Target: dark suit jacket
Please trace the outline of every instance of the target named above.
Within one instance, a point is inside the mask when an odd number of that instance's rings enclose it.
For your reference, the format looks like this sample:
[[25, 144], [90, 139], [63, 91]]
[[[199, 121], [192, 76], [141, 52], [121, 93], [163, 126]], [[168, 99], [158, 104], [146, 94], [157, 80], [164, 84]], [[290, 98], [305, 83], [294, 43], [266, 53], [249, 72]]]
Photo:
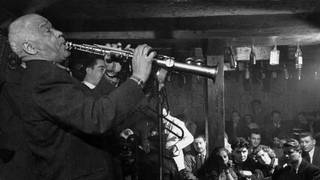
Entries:
[[315, 146], [314, 154], [313, 157], [312, 164], [320, 168], [320, 147], [319, 146]]
[[[7, 67], [4, 73], [5, 77], [5, 81], [0, 88], [0, 131], [1, 129], [0, 138], [0, 149], [8, 149], [14, 152], [14, 154], [6, 154], [9, 155], [15, 155], [13, 156], [5, 156], [5, 160], [10, 161], [0, 167], [0, 179], [20, 180], [21, 179], [33, 179], [29, 163], [32, 157], [29, 149], [25, 140], [25, 135], [23, 132], [23, 122], [21, 118], [19, 109], [15, 102], [20, 101], [21, 97], [20, 98], [21, 93], [20, 89], [21, 75], [22, 68], [12, 69]], [[0, 156], [6, 155], [5, 153]], [[0, 162], [1, 165], [1, 159]]]
[[302, 160], [297, 174], [294, 169], [289, 166], [285, 167], [275, 171], [272, 177], [272, 180], [320, 180], [320, 168], [317, 167], [309, 163], [304, 160]]
[[133, 110], [138, 101], [143, 98], [143, 93], [141, 89], [134, 81], [129, 79], [125, 82], [115, 91], [100, 98], [95, 98], [85, 93], [79, 89], [80, 82], [78, 82], [74, 79], [64, 70], [47, 61], [37, 60], [27, 62], [27, 68], [23, 75], [21, 86], [23, 93], [20, 107], [24, 123], [24, 128], [29, 146], [34, 156], [34, 171], [38, 179], [46, 180], [57, 179], [65, 180], [74, 179], [113, 179], [111, 160], [106, 158], [105, 152], [98, 148], [87, 143], [73, 133], [75, 129], [87, 134], [101, 134], [106, 132], [111, 129], [123, 120], [129, 112]]
[[315, 149], [313, 159], [312, 164], [320, 168], [320, 147], [318, 146], [316, 146]]
[[[188, 171], [194, 173], [194, 174], [200, 169], [201, 165], [197, 164], [197, 159], [196, 161], [197, 156], [197, 152], [196, 154], [193, 150], [192, 152], [185, 154], [184, 160], [186, 168]], [[207, 152], [205, 159], [205, 162], [209, 157], [208, 153]], [[204, 162], [203, 166], [205, 164]]]

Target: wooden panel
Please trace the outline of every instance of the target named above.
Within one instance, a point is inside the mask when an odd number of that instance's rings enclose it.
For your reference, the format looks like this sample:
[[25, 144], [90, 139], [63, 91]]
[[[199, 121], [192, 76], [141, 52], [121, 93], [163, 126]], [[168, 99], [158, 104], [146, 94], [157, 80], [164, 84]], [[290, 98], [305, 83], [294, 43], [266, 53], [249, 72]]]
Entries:
[[209, 118], [208, 122], [209, 138], [209, 144], [210, 150], [212, 150], [217, 147], [225, 145], [224, 144], [225, 119], [224, 100], [224, 81], [223, 60], [224, 62], [223, 56], [209, 56], [211, 55], [207, 56], [208, 65], [213, 65], [218, 63], [219, 69], [217, 77], [216, 75], [215, 81], [209, 80], [208, 83], [208, 106]]

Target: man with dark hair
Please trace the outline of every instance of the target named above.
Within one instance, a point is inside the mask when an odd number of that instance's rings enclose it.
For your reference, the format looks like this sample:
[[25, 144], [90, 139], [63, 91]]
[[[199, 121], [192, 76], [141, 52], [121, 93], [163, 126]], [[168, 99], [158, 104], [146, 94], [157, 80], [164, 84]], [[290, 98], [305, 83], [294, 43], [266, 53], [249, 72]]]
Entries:
[[183, 175], [184, 179], [189, 179], [187, 180], [193, 179], [197, 179], [204, 176], [205, 175], [204, 173], [206, 172], [202, 171], [203, 166], [204, 167], [209, 155], [207, 152], [207, 144], [205, 136], [200, 134], [200, 135], [195, 136], [193, 143], [193, 151], [187, 153], [184, 158], [185, 168], [185, 172], [184, 170]]
[[320, 178], [320, 169], [304, 160], [303, 159], [301, 153], [302, 152], [301, 147], [298, 141], [295, 139], [289, 138], [291, 139], [287, 139], [283, 146], [283, 150], [286, 163], [284, 167], [279, 169], [275, 171], [272, 177], [273, 180], [319, 180]]
[[191, 172], [195, 174], [197, 170], [199, 170], [204, 163], [206, 159], [207, 159], [209, 155], [207, 152], [207, 143], [204, 135], [197, 135], [194, 139], [193, 144], [194, 152], [190, 153], [185, 155], [185, 164], [187, 171]]
[[299, 135], [299, 139], [302, 150], [302, 155], [303, 159], [304, 159], [310, 163], [318, 167], [320, 167], [320, 149], [317, 145], [316, 147], [316, 141], [313, 136], [312, 133], [308, 132], [304, 132], [306, 133], [302, 133]]
[[264, 177], [265, 178], [269, 177], [270, 178], [277, 167], [279, 163], [275, 153], [270, 147], [263, 145], [259, 145], [252, 153], [253, 158], [257, 161], [257, 164], [259, 168], [263, 173]]
[[22, 98], [17, 103], [22, 114], [25, 135], [34, 160], [32, 164], [33, 170], [37, 179], [45, 180], [62, 179], [113, 179], [113, 167], [108, 160], [104, 151], [88, 143], [78, 136], [78, 133], [100, 135], [104, 134], [125, 121], [126, 117], [132, 112], [140, 100], [144, 98], [143, 90], [142, 89], [150, 74], [152, 65], [152, 61], [155, 55], [154, 52], [149, 53], [151, 47], [144, 45], [139, 46], [135, 49], [132, 61], [132, 69], [133, 73], [130, 78], [114, 91], [107, 95], [95, 98], [85, 93], [78, 88], [79, 82], [72, 78], [59, 63], [66, 59], [70, 54], [65, 45], [65, 41], [61, 32], [53, 28], [51, 23], [45, 18], [36, 14], [28, 14], [17, 19], [10, 24], [8, 36], [11, 48], [22, 60], [26, 66], [22, 76], [21, 85]]
[[[85, 90], [89, 91], [88, 90], [98, 97], [102, 95], [106, 95], [113, 91], [116, 87], [118, 84], [117, 78], [112, 78], [105, 74], [108, 72], [111, 73], [118, 73], [117, 71], [121, 69], [115, 70], [117, 69], [111, 70], [110, 69], [109, 64], [106, 63], [104, 59], [98, 58], [93, 58], [95, 57], [88, 59], [87, 63], [84, 64], [82, 68], [84, 72], [85, 75], [81, 82], [86, 86]], [[112, 67], [114, 65], [111, 65], [111, 69]], [[117, 63], [113, 63], [111, 64], [115, 64]]]
[[249, 146], [249, 143], [243, 138], [241, 137], [236, 139], [235, 143], [232, 144], [233, 154], [233, 158], [235, 166], [235, 172], [237, 173], [239, 180], [245, 180], [249, 179], [256, 180], [262, 177], [263, 177], [262, 171], [261, 171], [255, 167], [255, 162], [249, 156], [248, 150]]
[[271, 112], [269, 121], [266, 121], [266, 123], [264, 127], [264, 132], [266, 144], [272, 147], [275, 141], [278, 142], [281, 137], [285, 134], [287, 133], [288, 129], [283, 121], [281, 112], [276, 110], [275, 110]]
[[264, 124], [266, 113], [263, 107], [262, 108], [262, 104], [261, 100], [257, 99], [255, 99], [251, 101], [251, 105], [253, 118], [254, 122], [256, 122], [261, 128]]
[[253, 152], [261, 143], [261, 137], [262, 139], [261, 132], [257, 129], [253, 130], [251, 130], [249, 138], [249, 153]]

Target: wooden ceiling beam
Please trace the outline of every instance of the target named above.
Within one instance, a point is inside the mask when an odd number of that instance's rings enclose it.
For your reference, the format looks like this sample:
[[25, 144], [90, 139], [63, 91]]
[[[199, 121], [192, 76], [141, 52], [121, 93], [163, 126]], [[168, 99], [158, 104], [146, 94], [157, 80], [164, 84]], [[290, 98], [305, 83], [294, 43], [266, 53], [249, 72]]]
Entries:
[[[210, 17], [214, 16], [259, 15], [287, 14], [308, 13], [313, 12], [316, 5], [315, 1], [309, 1], [302, 3], [300, 2], [281, 3], [274, 1], [264, 1], [258, 2], [256, 1], [232, 3], [227, 3], [205, 2], [196, 1], [193, 3], [149, 3], [125, 2], [111, 3], [107, 1], [92, 3], [92, 1], [86, 0], [82, 0], [80, 4], [77, 0], [71, 0], [57, 4], [51, 8], [48, 8], [43, 11], [44, 14], [54, 14], [55, 17], [67, 19], [88, 19], [92, 20], [107, 19], [142, 18], [174, 18], [179, 17], [183, 18], [192, 17]], [[68, 16], [66, 16], [62, 13], [56, 13], [56, 9], [62, 12], [68, 12]]]
[[[219, 42], [223, 42], [226, 44], [237, 46], [247, 46], [253, 44], [261, 46], [271, 46], [275, 44], [282, 45], [296, 45], [299, 41], [299, 44], [304, 45], [309, 45], [320, 44], [320, 31], [304, 34], [305, 33], [299, 34], [283, 34], [280, 36], [274, 35], [265, 36], [267, 35], [260, 35], [256, 34], [255, 36], [239, 36], [235, 37], [229, 36], [224, 33], [223, 34], [208, 30], [209, 31], [172, 31], [173, 37], [167, 40], [193, 40], [195, 41], [203, 39], [219, 40]], [[130, 31], [124, 32], [74, 32], [66, 33], [66, 38], [74, 40], [100, 40], [124, 40], [128, 41], [133, 40], [150, 41], [155, 41], [165, 39], [160, 37], [156, 38], [154, 32], [150, 31], [142, 31], [138, 32]]]

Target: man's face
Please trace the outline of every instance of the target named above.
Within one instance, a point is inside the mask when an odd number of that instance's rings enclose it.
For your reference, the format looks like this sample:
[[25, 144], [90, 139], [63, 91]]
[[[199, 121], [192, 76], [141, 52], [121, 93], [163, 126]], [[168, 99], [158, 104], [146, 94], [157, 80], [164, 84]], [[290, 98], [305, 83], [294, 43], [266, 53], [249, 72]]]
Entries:
[[245, 162], [247, 160], [248, 154], [248, 149], [244, 147], [245, 148], [239, 148], [235, 149], [234, 153], [235, 157], [235, 160], [238, 162]]
[[272, 121], [275, 123], [280, 123], [282, 118], [281, 119], [281, 114], [277, 113], [273, 113], [272, 116]]
[[32, 24], [32, 28], [34, 32], [34, 38], [31, 39], [31, 43], [33, 40], [33, 46], [37, 49], [39, 50], [39, 54], [45, 58], [52, 61], [61, 61], [65, 59], [71, 54], [66, 50], [65, 44], [64, 46], [65, 41], [63, 37], [61, 32], [53, 28], [51, 23], [46, 19], [44, 17], [38, 16], [34, 16], [29, 20]]
[[316, 142], [311, 136], [308, 136], [300, 138], [300, 144], [303, 151], [307, 152], [311, 151], [314, 147], [316, 143]]
[[240, 116], [238, 112], [233, 112], [232, 115], [232, 121], [238, 123], [240, 119]]
[[263, 151], [265, 150], [260, 150], [256, 155], [256, 157], [259, 163], [263, 164], [264, 165], [270, 165], [271, 163], [271, 159], [267, 152]]
[[105, 61], [101, 59], [97, 59], [96, 62], [96, 64], [92, 67], [88, 67], [86, 71], [86, 78], [91, 84], [96, 85], [99, 83], [104, 74], [106, 70], [106, 66]]
[[252, 133], [250, 137], [250, 143], [252, 147], [258, 147], [256, 146], [260, 145], [261, 139], [261, 135], [259, 134]]
[[195, 139], [193, 143], [194, 148], [196, 152], [201, 153], [205, 152], [206, 150], [206, 144], [205, 140], [201, 137], [199, 137]]
[[253, 120], [252, 121], [252, 116], [248, 115], [245, 115], [244, 118], [245, 122], [248, 124], [252, 122]]
[[302, 124], [308, 124], [308, 122], [306, 118], [303, 114], [299, 114], [297, 117], [298, 121]]
[[262, 111], [262, 108], [260, 103], [255, 102], [255, 103], [252, 104], [253, 108], [253, 112], [256, 114]]
[[285, 159], [285, 161], [290, 164], [294, 164], [298, 162], [299, 162], [299, 160], [301, 157], [301, 152], [295, 150], [291, 147], [285, 147], [283, 148], [283, 152]]

